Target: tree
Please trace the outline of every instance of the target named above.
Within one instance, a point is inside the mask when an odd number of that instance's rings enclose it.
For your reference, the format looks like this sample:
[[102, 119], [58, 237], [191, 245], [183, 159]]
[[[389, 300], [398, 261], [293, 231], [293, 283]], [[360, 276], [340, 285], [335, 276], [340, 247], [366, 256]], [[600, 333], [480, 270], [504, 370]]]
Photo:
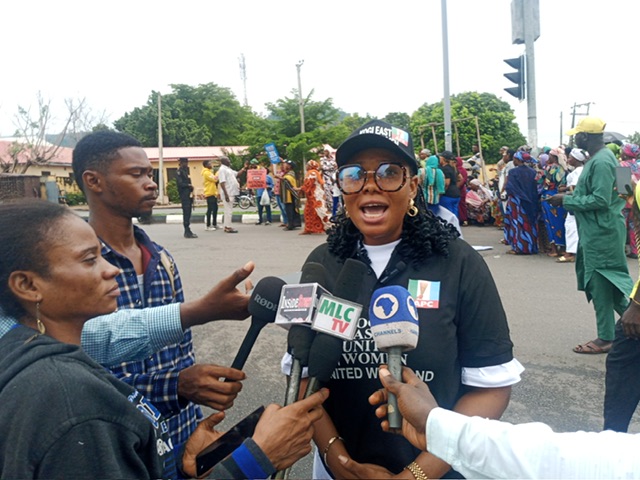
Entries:
[[47, 131], [54, 119], [51, 110], [51, 100], [44, 98], [39, 91], [37, 97], [37, 111], [34, 115], [29, 108], [18, 106], [18, 112], [13, 119], [17, 128], [14, 136], [19, 138], [11, 144], [8, 154], [8, 158], [0, 158], [0, 170], [4, 173], [13, 173], [24, 174], [32, 165], [45, 165], [57, 156], [70, 125], [80, 117], [87, 109], [85, 99], [77, 100], [66, 99], [68, 114], [58, 140], [53, 143], [46, 141]]
[[292, 89], [291, 97], [284, 97], [273, 103], [267, 103], [268, 116], [264, 118], [255, 116], [246, 127], [244, 134], [240, 137], [254, 156], [262, 152], [266, 143], [274, 142], [280, 153], [296, 163], [300, 168], [303, 158], [307, 160], [317, 157], [322, 148], [323, 144], [337, 145], [345, 139], [350, 132], [343, 124], [346, 114], [334, 106], [331, 98], [321, 101], [312, 101], [313, 89], [304, 100], [305, 133], [300, 133], [300, 115], [297, 91]]
[[635, 131], [632, 135], [629, 135], [628, 138], [628, 142], [631, 143], [638, 145], [640, 145], [640, 132]]
[[[240, 104], [233, 93], [227, 88], [208, 82], [195, 87], [183, 84], [171, 84], [172, 92], [162, 96], [163, 144], [168, 147], [175, 146], [238, 145], [246, 124], [250, 122], [254, 114]], [[135, 108], [114, 122], [114, 127], [135, 137], [146, 147], [158, 145], [158, 92], [152, 91], [145, 106]]]
[[[495, 163], [498, 159], [500, 146], [505, 145], [515, 148], [527, 142], [515, 121], [515, 115], [508, 103], [501, 100], [491, 93], [466, 92], [451, 97], [451, 120], [470, 118], [472, 120], [457, 123], [461, 156], [469, 156], [472, 152], [472, 145], [477, 143], [476, 127], [474, 117], [478, 117], [482, 150], [487, 163]], [[411, 117], [411, 132], [417, 148], [421, 139], [425, 140], [425, 146], [435, 152], [444, 150], [444, 125], [436, 126], [437, 146], [433, 142], [430, 123], [442, 123], [444, 118], [444, 107], [442, 102], [422, 105]], [[456, 154], [457, 141], [453, 137], [453, 149]]]
[[397, 127], [408, 131], [410, 128], [410, 122], [411, 118], [409, 114], [402, 112], [393, 112], [387, 114], [382, 120], [392, 125]]

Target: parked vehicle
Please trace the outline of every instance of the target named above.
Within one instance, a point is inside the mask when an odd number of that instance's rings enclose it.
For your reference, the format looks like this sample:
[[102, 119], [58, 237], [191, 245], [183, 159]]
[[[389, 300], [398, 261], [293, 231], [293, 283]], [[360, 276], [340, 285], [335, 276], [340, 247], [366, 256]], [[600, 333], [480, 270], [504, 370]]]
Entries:
[[[234, 200], [233, 206], [245, 210], [251, 207], [257, 208], [256, 199], [255, 195], [247, 191], [241, 191], [240, 195], [236, 196]], [[271, 209], [277, 209], [278, 207], [277, 200], [273, 194], [271, 197]]]

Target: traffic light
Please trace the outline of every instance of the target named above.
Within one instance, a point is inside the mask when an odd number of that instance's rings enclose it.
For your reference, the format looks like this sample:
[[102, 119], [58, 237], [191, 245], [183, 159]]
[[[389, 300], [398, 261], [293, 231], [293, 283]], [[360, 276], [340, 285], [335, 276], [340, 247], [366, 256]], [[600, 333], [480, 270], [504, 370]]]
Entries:
[[503, 89], [508, 93], [522, 101], [525, 97], [525, 56], [524, 54], [519, 57], [504, 60], [508, 65], [517, 71], [506, 73], [503, 75], [512, 82], [516, 84], [516, 86]]

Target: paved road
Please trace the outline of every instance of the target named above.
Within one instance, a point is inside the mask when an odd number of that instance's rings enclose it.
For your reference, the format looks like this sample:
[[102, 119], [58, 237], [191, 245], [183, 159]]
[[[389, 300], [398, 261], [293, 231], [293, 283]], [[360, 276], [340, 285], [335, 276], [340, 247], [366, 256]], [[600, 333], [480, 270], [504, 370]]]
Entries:
[[[473, 245], [492, 246], [491, 250], [481, 252], [495, 279], [509, 320], [516, 356], [526, 368], [522, 381], [514, 387], [511, 402], [502, 419], [516, 423], [534, 421], [546, 422], [558, 431], [585, 430], [599, 430], [602, 425], [602, 409], [604, 390], [604, 355], [579, 355], [572, 352], [573, 345], [595, 338], [595, 320], [592, 308], [582, 293], [577, 292], [573, 264], [555, 264], [554, 259], [541, 255], [528, 257], [505, 255], [506, 247], [500, 244], [501, 232], [494, 227], [465, 227], [463, 231], [466, 240]], [[202, 224], [192, 226], [200, 238], [191, 240], [183, 239], [181, 225], [156, 224], [144, 227], [152, 238], [169, 249], [175, 257], [184, 281], [187, 299], [196, 298], [228, 273], [251, 259], [257, 264], [253, 277], [254, 283], [264, 276], [286, 274], [299, 270], [308, 253], [325, 240], [323, 235], [298, 235], [298, 231], [286, 232], [275, 226], [237, 225], [239, 234], [226, 234], [221, 231], [205, 232]], [[279, 364], [282, 353], [286, 348], [286, 332], [273, 324], [263, 330], [245, 367], [248, 378], [239, 397], [222, 425], [226, 429], [258, 405], [283, 401], [285, 387]], [[193, 329], [198, 361], [229, 365], [244, 337], [248, 323], [224, 321]], [[294, 467], [293, 478], [311, 478], [308, 457]], [[640, 433], [640, 416], [637, 412], [630, 431]], [[629, 259], [629, 267], [633, 277], [637, 279], [638, 263]]]

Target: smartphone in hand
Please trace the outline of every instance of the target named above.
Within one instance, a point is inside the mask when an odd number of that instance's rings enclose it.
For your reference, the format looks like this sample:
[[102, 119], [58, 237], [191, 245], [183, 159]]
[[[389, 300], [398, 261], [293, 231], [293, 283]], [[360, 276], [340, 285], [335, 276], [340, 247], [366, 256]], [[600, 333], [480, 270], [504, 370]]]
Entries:
[[626, 166], [616, 166], [616, 181], [615, 186], [617, 191], [619, 195], [624, 195], [629, 196], [633, 195], [633, 188], [631, 168]]
[[198, 478], [205, 474], [242, 444], [245, 439], [250, 437], [254, 434], [256, 426], [265, 408], [261, 406], [239, 422], [196, 456], [196, 466]]

